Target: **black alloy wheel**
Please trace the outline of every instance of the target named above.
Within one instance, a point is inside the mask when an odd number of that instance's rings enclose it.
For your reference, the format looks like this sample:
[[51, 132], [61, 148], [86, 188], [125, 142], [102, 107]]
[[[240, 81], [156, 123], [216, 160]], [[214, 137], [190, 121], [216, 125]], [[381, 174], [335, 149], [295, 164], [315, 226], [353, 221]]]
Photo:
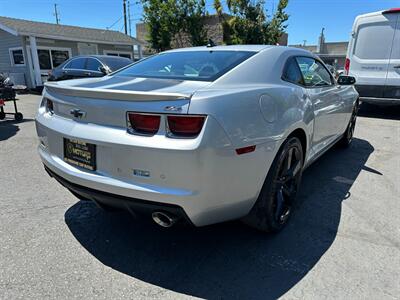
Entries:
[[301, 181], [304, 158], [302, 145], [298, 137], [289, 137], [283, 144], [280, 149], [271, 166], [258, 198], [255, 204], [247, 216], [242, 220], [245, 224], [265, 232], [278, 232], [286, 225], [293, 211], [295, 201]]

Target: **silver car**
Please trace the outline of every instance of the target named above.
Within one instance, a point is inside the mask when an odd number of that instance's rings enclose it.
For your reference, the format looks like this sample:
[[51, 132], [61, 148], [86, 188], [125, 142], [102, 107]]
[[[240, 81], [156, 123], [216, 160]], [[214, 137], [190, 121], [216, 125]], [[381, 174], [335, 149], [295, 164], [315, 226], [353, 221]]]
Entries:
[[303, 170], [337, 142], [347, 147], [352, 139], [358, 107], [358, 95], [353, 86], [355, 78], [343, 75], [336, 81], [319, 58], [304, 50], [278, 46], [242, 45], [189, 48], [167, 51], [138, 62], [102, 78], [73, 80], [46, 84], [36, 119], [37, 132], [40, 141], [39, 153], [47, 172], [81, 200], [91, 200], [104, 209], [121, 208], [150, 217], [161, 226], [168, 227], [179, 221], [201, 226], [241, 218], [245, 223], [267, 232], [277, 232], [288, 222], [300, 183]]

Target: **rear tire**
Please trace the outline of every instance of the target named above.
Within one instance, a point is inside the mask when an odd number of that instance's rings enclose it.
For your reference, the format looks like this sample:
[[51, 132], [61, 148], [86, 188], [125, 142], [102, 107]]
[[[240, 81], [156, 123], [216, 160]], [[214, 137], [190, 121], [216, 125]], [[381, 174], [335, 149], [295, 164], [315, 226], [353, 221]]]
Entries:
[[279, 232], [287, 223], [292, 213], [294, 204], [301, 180], [304, 160], [302, 145], [298, 137], [289, 137], [281, 147], [271, 166], [259, 196], [255, 204], [248, 215], [243, 220], [244, 223], [259, 230], [266, 232]]
[[351, 117], [348, 125], [346, 130], [341, 139], [337, 143], [339, 147], [345, 148], [349, 147], [353, 139], [356, 123], [359, 105], [358, 99], [354, 105]]

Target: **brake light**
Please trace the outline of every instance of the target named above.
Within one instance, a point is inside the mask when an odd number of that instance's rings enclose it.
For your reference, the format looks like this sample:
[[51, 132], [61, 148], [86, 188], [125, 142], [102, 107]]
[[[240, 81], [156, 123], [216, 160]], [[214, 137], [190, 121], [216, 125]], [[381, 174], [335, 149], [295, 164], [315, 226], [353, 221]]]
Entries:
[[398, 13], [400, 12], [400, 8], [391, 8], [391, 9], [384, 11], [383, 10], [383, 14]]
[[346, 58], [345, 63], [344, 70], [345, 68], [345, 75], [349, 75], [350, 65], [350, 59], [348, 58]]
[[171, 134], [175, 136], [188, 137], [192, 137], [197, 136], [200, 132], [203, 126], [205, 120], [205, 116], [173, 116], [171, 115], [167, 117], [168, 128]]
[[160, 123], [160, 115], [145, 114], [135, 113], [128, 113], [128, 120], [129, 124], [128, 125], [129, 129], [135, 133], [150, 135], [153, 135], [157, 133], [159, 129]]

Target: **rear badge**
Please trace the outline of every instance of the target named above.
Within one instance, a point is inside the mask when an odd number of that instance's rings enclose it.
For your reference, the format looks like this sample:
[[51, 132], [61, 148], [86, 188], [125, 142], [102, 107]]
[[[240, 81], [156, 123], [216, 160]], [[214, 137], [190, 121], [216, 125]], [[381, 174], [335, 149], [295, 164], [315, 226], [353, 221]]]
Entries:
[[135, 169], [134, 168], [133, 173], [135, 176], [144, 177], [150, 177], [150, 171], [141, 170], [137, 169]]

